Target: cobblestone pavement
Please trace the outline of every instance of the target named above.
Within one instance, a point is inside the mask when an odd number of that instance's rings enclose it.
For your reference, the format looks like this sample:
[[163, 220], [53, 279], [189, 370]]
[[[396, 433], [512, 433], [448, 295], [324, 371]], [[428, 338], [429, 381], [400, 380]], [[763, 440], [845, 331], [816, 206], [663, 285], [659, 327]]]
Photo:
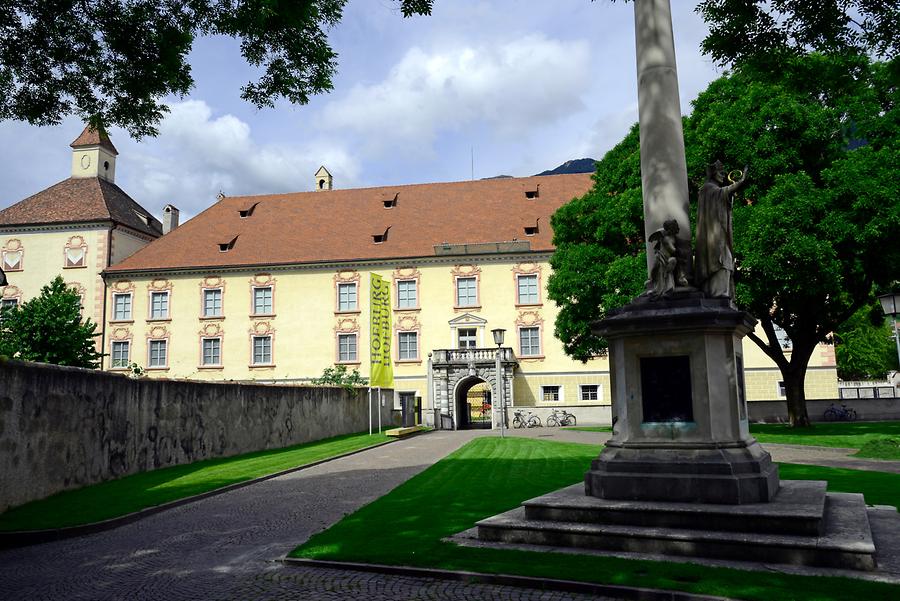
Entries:
[[[0, 551], [0, 600], [22, 601], [59, 600], [188, 600], [241, 601], [278, 599], [329, 600], [528, 600], [543, 601], [600, 599], [591, 596], [429, 579], [306, 567], [286, 567], [274, 560], [361, 506], [377, 498], [473, 438], [495, 432], [432, 432], [160, 513], [108, 532], [19, 549]], [[900, 462], [877, 462], [846, 457], [847, 450], [766, 444], [776, 460], [900, 472]], [[508, 435], [600, 445], [608, 439], [610, 434], [551, 428], [511, 431]]]
[[301, 567], [272, 569], [259, 572], [251, 579], [247, 579], [225, 599], [294, 600], [315, 601], [355, 599], [377, 601], [414, 600], [482, 601], [486, 600], [509, 601], [615, 601], [606, 597], [496, 585], [486, 585], [435, 579], [385, 575], [365, 572]]
[[95, 600], [212, 600], [301, 599], [313, 601], [343, 599], [378, 600], [431, 599], [466, 600], [470, 599], [527, 600], [587, 599], [591, 597], [567, 595], [514, 588], [321, 569], [285, 567], [273, 561], [349, 513], [379, 497], [476, 436], [490, 433], [472, 432], [437, 432], [401, 441], [156, 514], [132, 524], [97, 534], [24, 548], [0, 551], [0, 600], [30, 601]]

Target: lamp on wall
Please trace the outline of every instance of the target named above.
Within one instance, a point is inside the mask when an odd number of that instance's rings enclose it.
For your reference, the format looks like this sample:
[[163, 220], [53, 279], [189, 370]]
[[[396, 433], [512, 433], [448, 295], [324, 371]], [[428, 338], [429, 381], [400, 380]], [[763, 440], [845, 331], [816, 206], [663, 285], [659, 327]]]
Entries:
[[503, 379], [501, 359], [501, 346], [503, 345], [505, 334], [505, 329], [499, 328], [491, 330], [494, 342], [498, 347], [496, 352], [495, 359], [496, 397], [495, 406], [499, 403], [501, 411], [500, 426], [501, 438], [505, 437], [506, 410], [503, 395]]
[[895, 342], [897, 346], [898, 358], [900, 362], [900, 335], [897, 328], [897, 316], [900, 311], [900, 293], [896, 292], [885, 294], [877, 297], [885, 315], [891, 317], [894, 332]]

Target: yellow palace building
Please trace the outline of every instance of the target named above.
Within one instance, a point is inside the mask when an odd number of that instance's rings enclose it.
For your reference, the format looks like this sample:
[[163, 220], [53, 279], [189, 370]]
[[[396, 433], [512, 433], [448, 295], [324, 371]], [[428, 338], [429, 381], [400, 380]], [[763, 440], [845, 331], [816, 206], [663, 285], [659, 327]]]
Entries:
[[104, 330], [107, 293], [100, 273], [112, 264], [122, 260], [164, 233], [162, 224], [115, 183], [116, 160], [118, 153], [107, 135], [87, 127], [71, 145], [73, 150], [70, 177], [0, 211], [0, 264], [10, 283], [1, 289], [3, 306], [16, 306], [39, 294], [41, 289], [58, 275], [82, 297], [82, 315], [98, 325], [98, 346], [104, 348]]
[[[537, 414], [544, 421], [553, 409], [565, 409], [583, 423], [610, 422], [609, 364], [604, 357], [583, 363], [569, 359], [552, 333], [558, 309], [545, 293], [553, 245], [549, 218], [558, 207], [591, 188], [591, 174], [579, 174], [336, 190], [325, 167], [316, 172], [315, 191], [262, 196], [220, 197], [213, 205], [178, 228], [177, 209], [166, 207], [166, 234], [112, 265], [90, 264], [92, 274], [102, 273], [105, 283], [105, 369], [124, 372], [132, 361], [142, 366], [150, 377], [300, 383], [321, 375], [325, 368], [342, 365], [370, 376], [371, 313], [370, 280], [379, 275], [390, 287], [390, 309], [386, 341], [393, 373], [394, 405], [404, 410], [406, 420], [447, 427], [490, 427], [494, 382], [501, 379], [507, 405]], [[778, 369], [754, 344], [745, 344], [746, 393], [749, 401], [783, 398]], [[811, 360], [806, 389], [808, 398], [836, 398], [837, 388], [833, 349], [823, 345]], [[493, 329], [505, 329], [498, 375]], [[28, 248], [58, 245], [48, 231], [46, 243], [29, 239]], [[0, 228], [0, 244], [9, 245], [11, 234]], [[19, 277], [33, 267], [27, 260]], [[40, 279], [49, 281], [51, 274], [40, 271]]]

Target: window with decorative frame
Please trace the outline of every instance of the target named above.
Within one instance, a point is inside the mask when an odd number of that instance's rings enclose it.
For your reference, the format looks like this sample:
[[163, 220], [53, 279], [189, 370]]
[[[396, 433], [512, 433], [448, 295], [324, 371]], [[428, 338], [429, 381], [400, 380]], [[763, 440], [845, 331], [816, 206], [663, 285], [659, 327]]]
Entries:
[[517, 277], [517, 298], [516, 303], [519, 305], [535, 305], [540, 304], [539, 286], [537, 274], [519, 274]]
[[337, 356], [338, 362], [345, 363], [351, 363], [358, 362], [358, 337], [357, 333], [339, 333], [337, 336]]
[[223, 314], [223, 288], [212, 288], [210, 289], [203, 289], [203, 302], [202, 313], [203, 317], [221, 317]]
[[273, 363], [272, 346], [272, 335], [263, 335], [261, 336], [252, 336], [252, 354], [251, 361], [253, 365], [269, 365]]
[[132, 320], [132, 293], [113, 293], [113, 321], [128, 321]]
[[457, 328], [457, 338], [458, 348], [462, 349], [469, 348], [476, 348], [478, 343], [478, 328]]
[[130, 363], [130, 341], [126, 340], [122, 341], [112, 341], [111, 348], [111, 362], [110, 366], [114, 369], [119, 368], [127, 368]]
[[222, 341], [221, 337], [201, 338], [201, 365], [206, 366], [222, 366]]
[[419, 356], [418, 331], [412, 331], [406, 332], [402, 331], [398, 333], [398, 360], [403, 361], [419, 360]]
[[519, 353], [521, 357], [537, 356], [541, 356], [540, 328], [536, 326], [530, 327], [519, 327]]
[[456, 277], [456, 307], [472, 307], [478, 305], [478, 278], [473, 276], [471, 277]]
[[339, 312], [358, 311], [358, 305], [357, 282], [342, 282], [337, 284], [337, 308]]
[[168, 366], [167, 359], [167, 339], [158, 340], [150, 339], [148, 342], [148, 368], [164, 368]]
[[418, 299], [417, 280], [413, 279], [409, 280], [399, 280], [396, 282], [397, 286], [397, 309], [413, 309], [418, 307]]
[[253, 315], [269, 315], [273, 314], [273, 290], [272, 286], [262, 286], [258, 287], [253, 287], [252, 291], [253, 297]]
[[600, 397], [600, 385], [596, 384], [584, 384], [580, 386], [580, 401], [598, 401]]
[[67, 269], [76, 268], [82, 268], [86, 267], [87, 247], [83, 237], [79, 236], [74, 236], [69, 239], [64, 248], [64, 253], [63, 268]]
[[152, 291], [150, 294], [150, 319], [169, 319], [169, 291]]

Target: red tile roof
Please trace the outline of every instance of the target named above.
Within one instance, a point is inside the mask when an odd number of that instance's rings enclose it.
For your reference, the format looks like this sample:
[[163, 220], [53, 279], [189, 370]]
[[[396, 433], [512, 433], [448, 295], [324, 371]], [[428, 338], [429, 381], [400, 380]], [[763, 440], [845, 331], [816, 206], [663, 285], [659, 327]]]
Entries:
[[98, 145], [105, 148], [114, 154], [119, 154], [112, 143], [106, 131], [94, 129], [91, 125], [87, 125], [80, 135], [69, 145], [73, 148]]
[[[435, 245], [488, 243], [517, 240], [530, 242], [530, 251], [552, 251], [550, 217], [555, 210], [573, 198], [584, 194], [592, 185], [591, 174], [561, 175], [309, 192], [260, 196], [226, 197], [170, 233], [143, 248], [129, 258], [109, 268], [108, 272], [147, 271], [203, 267], [248, 266], [435, 256]], [[386, 241], [377, 244], [372, 237], [391, 227]], [[526, 237], [524, 227], [539, 224], [539, 233]], [[232, 248], [222, 253], [220, 246], [237, 238]], [[525, 191], [539, 190], [537, 198], [526, 199]], [[383, 205], [397, 195], [396, 206], [388, 209]], [[244, 219], [239, 214], [252, 210]]]
[[[153, 236], [161, 236], [162, 230], [161, 223], [116, 185], [98, 177], [91, 178], [69, 178], [58, 183], [1, 211], [0, 212], [0, 226], [106, 221], [112, 221]], [[141, 215], [147, 218], [146, 223]]]

